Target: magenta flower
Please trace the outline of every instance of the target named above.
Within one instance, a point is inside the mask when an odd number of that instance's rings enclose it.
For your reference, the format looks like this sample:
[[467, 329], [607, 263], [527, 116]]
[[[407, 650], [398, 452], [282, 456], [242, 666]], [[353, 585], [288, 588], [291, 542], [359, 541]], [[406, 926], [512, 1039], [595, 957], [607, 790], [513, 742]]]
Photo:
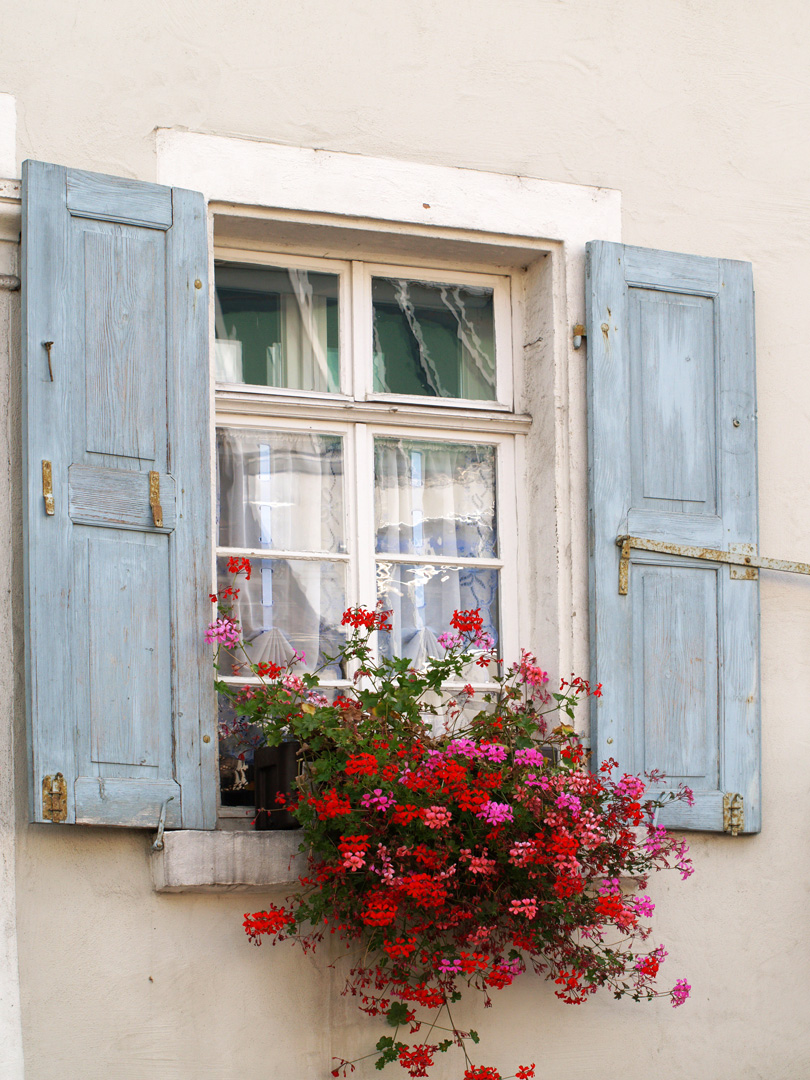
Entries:
[[475, 816], [489, 824], [496, 825], [514, 821], [512, 807], [507, 803], [500, 803], [492, 800], [488, 800], [483, 804]]
[[204, 636], [205, 642], [209, 644], [225, 645], [227, 647], [232, 647], [238, 644], [241, 638], [241, 631], [237, 623], [228, 617], [219, 618], [208, 626]]
[[677, 1007], [683, 1004], [688, 998], [692, 989], [690, 984], [684, 979], [679, 979], [676, 983], [671, 993], [673, 1007]]

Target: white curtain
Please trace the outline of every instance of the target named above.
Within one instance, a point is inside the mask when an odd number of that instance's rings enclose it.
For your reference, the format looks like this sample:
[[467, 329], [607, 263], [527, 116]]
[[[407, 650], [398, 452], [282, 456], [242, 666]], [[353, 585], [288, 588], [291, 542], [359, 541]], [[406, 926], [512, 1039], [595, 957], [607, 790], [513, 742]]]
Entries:
[[392, 633], [388, 639], [387, 651], [411, 657], [417, 663], [442, 653], [437, 638], [448, 629], [453, 610], [480, 607], [487, 631], [497, 638], [497, 569], [385, 562], [384, 554], [484, 558], [497, 556], [495, 468], [494, 447], [410, 440], [380, 439], [375, 441], [375, 503], [377, 563], [378, 597], [384, 607], [392, 610]]
[[[228, 429], [218, 431], [219, 546], [296, 553], [345, 552], [343, 501], [343, 462], [341, 438], [314, 434]], [[294, 651], [307, 653], [305, 665], [309, 670], [338, 649], [340, 616], [346, 604], [344, 563], [296, 558], [253, 559], [251, 580], [239, 579], [240, 594], [236, 609], [254, 662], [267, 661], [286, 663]], [[222, 585], [228, 579], [226, 560], [219, 560]]]

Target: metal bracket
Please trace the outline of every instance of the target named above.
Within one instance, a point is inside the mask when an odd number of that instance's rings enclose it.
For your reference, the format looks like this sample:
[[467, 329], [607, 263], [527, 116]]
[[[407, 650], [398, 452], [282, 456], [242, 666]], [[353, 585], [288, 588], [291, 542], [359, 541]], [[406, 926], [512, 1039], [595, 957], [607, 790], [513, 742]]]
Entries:
[[52, 465], [50, 460], [42, 460], [42, 490], [45, 506], [45, 514], [52, 517], [55, 513], [55, 507], [53, 491], [52, 472]]
[[67, 784], [64, 776], [60, 771], [55, 774], [44, 776], [42, 782], [42, 817], [52, 822], [64, 822], [67, 817]]
[[758, 577], [757, 568], [810, 575], [810, 564], [785, 560], [772, 559], [756, 555], [754, 545], [737, 544], [729, 545], [729, 551], [675, 544], [620, 534], [615, 541], [621, 549], [619, 568], [619, 595], [627, 595], [629, 587], [629, 566], [631, 549], [646, 551], [727, 564], [730, 566], [730, 577], [739, 580], [754, 580]]
[[737, 836], [744, 828], [744, 800], [742, 795], [738, 793], [725, 793], [723, 797], [723, 833], [729, 833], [733, 836]]
[[153, 470], [149, 472], [149, 500], [155, 528], [163, 528], [163, 521], [162, 508], [160, 502], [160, 479], [159, 472]]
[[578, 323], [573, 326], [572, 332], [573, 340], [573, 347], [577, 350], [581, 348], [583, 340], [587, 335], [585, 325]]
[[156, 852], [164, 850], [164, 838], [165, 822], [168, 803], [174, 800], [174, 796], [171, 796], [162, 803], [156, 834], [152, 847], [152, 851]]

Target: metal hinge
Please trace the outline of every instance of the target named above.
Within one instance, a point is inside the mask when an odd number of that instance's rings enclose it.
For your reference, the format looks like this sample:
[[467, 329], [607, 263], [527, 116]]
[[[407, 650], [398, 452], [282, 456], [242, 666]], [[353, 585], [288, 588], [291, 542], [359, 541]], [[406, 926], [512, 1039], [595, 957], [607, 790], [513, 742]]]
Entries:
[[64, 822], [67, 817], [67, 784], [62, 772], [43, 777], [42, 786], [42, 815], [44, 819], [53, 822]]
[[153, 470], [149, 472], [149, 499], [153, 517], [153, 523], [155, 528], [163, 528], [163, 521], [162, 508], [160, 502], [160, 479], [159, 472]]
[[669, 543], [626, 535], [619, 535], [615, 541], [621, 549], [619, 568], [619, 595], [628, 595], [630, 551], [633, 549], [729, 564], [731, 577], [735, 579], [754, 580], [758, 577], [757, 568], [810, 575], [810, 564], [762, 557], [757, 555], [752, 545], [730, 545], [728, 551]]
[[733, 836], [737, 836], [744, 828], [744, 800], [742, 795], [738, 793], [725, 793], [723, 797], [723, 833], [729, 833]]

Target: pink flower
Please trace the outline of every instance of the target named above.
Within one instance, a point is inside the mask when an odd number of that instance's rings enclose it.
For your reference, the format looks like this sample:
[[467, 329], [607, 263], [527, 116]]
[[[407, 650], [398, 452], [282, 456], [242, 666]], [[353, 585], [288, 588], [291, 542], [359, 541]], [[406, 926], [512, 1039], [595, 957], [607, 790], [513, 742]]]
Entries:
[[543, 768], [545, 760], [541, 752], [534, 748], [522, 748], [515, 751], [515, 763], [518, 765], [527, 765], [538, 768]]
[[636, 914], [642, 917], [647, 918], [651, 917], [654, 911], [655, 905], [648, 895], [632, 898], [630, 902], [634, 908]]
[[431, 806], [425, 810], [423, 818], [424, 824], [431, 829], [437, 829], [446, 827], [452, 822], [452, 814], [446, 807], [438, 806]]
[[360, 800], [361, 806], [367, 809], [375, 809], [379, 811], [384, 811], [396, 805], [396, 801], [392, 796], [384, 794], [381, 788], [376, 788], [373, 792], [364, 794]]
[[676, 982], [675, 986], [671, 992], [673, 1007], [677, 1007], [683, 1004], [688, 998], [692, 988], [685, 979], [681, 979]]
[[488, 800], [483, 804], [475, 816], [491, 825], [497, 825], [514, 821], [512, 807], [507, 803], [500, 803], [492, 800]]
[[241, 638], [241, 631], [236, 621], [227, 618], [219, 618], [208, 626], [204, 636], [205, 642], [209, 644], [225, 645], [227, 647], [232, 647], [238, 644]]
[[618, 877], [606, 877], [599, 885], [599, 896], [621, 895]]
[[497, 744], [484, 744], [479, 747], [478, 752], [479, 758], [496, 764], [504, 762], [507, 755], [507, 751], [505, 747]]
[[533, 899], [527, 898], [528, 899], [515, 900], [511, 901], [509, 907], [510, 911], [514, 914], [523, 916], [528, 919], [533, 919], [537, 913], [537, 904]]

